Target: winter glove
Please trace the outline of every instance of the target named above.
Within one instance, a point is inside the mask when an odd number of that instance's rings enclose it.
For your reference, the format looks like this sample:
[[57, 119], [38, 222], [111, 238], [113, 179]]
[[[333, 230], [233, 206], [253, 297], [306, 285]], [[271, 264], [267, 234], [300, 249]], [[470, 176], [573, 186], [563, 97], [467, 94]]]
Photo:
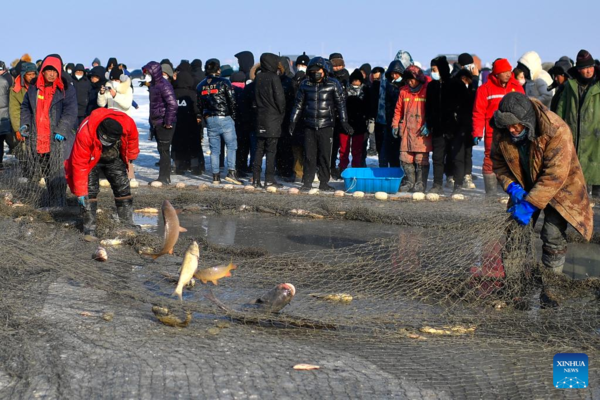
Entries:
[[21, 142], [25, 140], [24, 136], [22, 136], [20, 132], [16, 131], [18, 132], [15, 132], [15, 136], [16, 140]]
[[520, 184], [513, 182], [507, 187], [506, 193], [510, 195], [512, 203], [514, 204], [518, 204], [522, 202], [527, 195], [528, 193], [524, 190]]
[[63, 135], [56, 133], [55, 132], [54, 137], [55, 140], [61, 142], [59, 141], [64, 141], [65, 139], [65, 137]]
[[349, 135], [351, 136], [354, 134], [354, 130], [351, 125], [347, 122], [345, 122], [345, 121], [341, 123], [344, 131], [345, 132]]
[[392, 135], [394, 138], [398, 138], [398, 129], [399, 131], [398, 127], [393, 127], [392, 130]]
[[20, 127], [19, 131], [22, 137], [28, 137], [29, 135], [29, 127], [28, 125], [24, 125]]
[[86, 196], [79, 196], [77, 199], [78, 203], [80, 206], [85, 208], [86, 206]]
[[513, 206], [507, 210], [518, 223], [522, 225], [528, 225], [533, 215], [538, 209], [530, 203], [524, 200], [523, 201]]
[[420, 135], [424, 137], [430, 136], [429, 135], [429, 131], [426, 124], [425, 124], [421, 127], [420, 131]]
[[289, 132], [290, 136], [293, 136], [293, 134], [295, 130], [296, 124], [293, 122], [291, 122], [289, 126]]
[[482, 139], [481, 137], [475, 137], [473, 140], [474, 145], [478, 145], [479, 143]]

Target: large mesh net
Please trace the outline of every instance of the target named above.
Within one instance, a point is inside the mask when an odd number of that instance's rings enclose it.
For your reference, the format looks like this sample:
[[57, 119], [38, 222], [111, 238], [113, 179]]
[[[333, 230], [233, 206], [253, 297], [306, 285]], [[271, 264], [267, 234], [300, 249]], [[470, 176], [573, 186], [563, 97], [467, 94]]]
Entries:
[[[520, 227], [508, 218], [501, 203], [489, 201], [445, 201], [421, 203], [403, 199], [385, 202], [321, 196], [274, 194], [219, 190], [137, 190], [135, 208], [158, 207], [167, 198], [186, 216], [257, 213], [282, 218], [357, 220], [398, 228], [395, 235], [348, 247], [277, 254], [262, 249], [214, 245], [201, 236], [181, 235], [173, 255], [154, 260], [140, 253], [159, 250], [163, 239], [155, 232], [129, 232], [111, 218], [112, 198], [107, 192], [100, 195], [99, 239], [121, 239], [121, 246], [108, 248], [108, 260], [103, 263], [91, 259], [98, 244], [86, 242], [74, 227], [76, 208], [42, 212], [35, 210], [37, 195], [15, 189], [13, 171], [2, 181], [6, 199], [0, 207], [0, 229], [3, 233], [0, 290], [0, 397], [133, 397], [156, 398], [194, 397], [217, 398], [297, 396], [367, 397], [372, 398], [549, 398], [566, 396], [552, 386], [552, 356], [559, 352], [586, 352], [593, 361], [599, 354], [600, 281], [592, 278], [576, 281], [547, 274], [537, 261], [534, 229]], [[216, 285], [197, 282], [185, 288], [182, 302], [172, 296], [183, 256], [192, 239], [200, 243], [199, 269], [232, 263], [238, 267]], [[283, 310], [273, 314], [250, 303], [281, 283], [293, 283], [296, 295]], [[542, 282], [555, 288], [560, 297], [560, 308], [541, 310], [538, 299]], [[315, 360], [323, 367], [319, 374], [299, 377], [288, 374], [293, 361]], [[570, 391], [568, 397], [598, 398], [598, 370], [590, 368], [590, 389]], [[163, 326], [157, 317], [181, 328]]]

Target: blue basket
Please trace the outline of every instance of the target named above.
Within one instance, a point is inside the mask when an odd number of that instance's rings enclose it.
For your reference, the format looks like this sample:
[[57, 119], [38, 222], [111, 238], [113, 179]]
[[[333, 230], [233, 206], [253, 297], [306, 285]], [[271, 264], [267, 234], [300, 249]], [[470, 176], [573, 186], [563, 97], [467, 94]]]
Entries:
[[361, 191], [366, 193], [385, 192], [390, 194], [394, 194], [398, 192], [400, 187], [401, 181], [404, 175], [403, 168], [348, 168], [342, 172], [342, 178], [344, 178], [346, 192], [352, 193], [356, 191]]

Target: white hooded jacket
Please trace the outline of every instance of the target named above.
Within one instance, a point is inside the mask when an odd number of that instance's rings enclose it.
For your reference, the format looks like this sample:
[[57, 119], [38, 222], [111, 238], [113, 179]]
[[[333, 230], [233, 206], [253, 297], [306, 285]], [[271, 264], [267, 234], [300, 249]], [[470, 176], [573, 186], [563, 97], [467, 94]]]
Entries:
[[126, 80], [119, 83], [116, 89], [116, 95], [114, 99], [107, 89], [103, 95], [98, 91], [97, 103], [99, 107], [107, 107], [107, 108], [121, 111], [131, 116], [133, 109], [132, 105], [133, 99], [133, 90], [131, 86], [131, 80], [123, 74], [121, 78], [126, 77]]
[[538, 53], [534, 51], [531, 51], [524, 54], [518, 61], [520, 63], [524, 65], [529, 69], [531, 80], [527, 81], [524, 88], [527, 96], [532, 97], [542, 102], [545, 106], [550, 107], [551, 101], [555, 90], [547, 91], [548, 86], [552, 84], [552, 78], [542, 67], [542, 62]]

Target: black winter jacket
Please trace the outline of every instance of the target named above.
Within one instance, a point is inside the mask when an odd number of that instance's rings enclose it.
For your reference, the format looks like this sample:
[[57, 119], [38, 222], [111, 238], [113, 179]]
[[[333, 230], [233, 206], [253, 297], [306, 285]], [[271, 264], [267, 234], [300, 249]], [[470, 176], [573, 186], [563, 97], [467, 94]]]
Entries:
[[346, 101], [347, 107], [348, 121], [354, 130], [354, 135], [362, 134], [367, 131], [367, 126], [366, 122], [368, 117], [370, 101], [370, 89], [364, 84], [362, 84], [356, 88], [350, 84], [346, 92], [347, 94]]
[[347, 113], [346, 109], [345, 98], [341, 84], [336, 80], [331, 78], [325, 77], [323, 81], [319, 83], [314, 83], [307, 79], [302, 82], [297, 93], [294, 106], [291, 117], [290, 122], [296, 124], [302, 116], [305, 127], [313, 129], [320, 129], [334, 126], [336, 119], [336, 112], [340, 122], [347, 122]]
[[[77, 100], [78, 106], [78, 117], [84, 117], [87, 115], [88, 105], [90, 98], [90, 91], [92, 91], [92, 84], [86, 76], [84, 75], [81, 79], [77, 80], [76, 77], [73, 82], [73, 85], [76, 91]], [[97, 101], [97, 97], [93, 100]]]
[[197, 97], [194, 86], [194, 79], [191, 73], [186, 71], [182, 71], [178, 73], [178, 77], [174, 84], [174, 92], [178, 103], [177, 114], [177, 122], [172, 143], [172, 150], [177, 153], [190, 154], [198, 154], [201, 150], [201, 131], [197, 121], [198, 110], [196, 100]]
[[[439, 80], [430, 82], [427, 87], [425, 109], [426, 123], [433, 136], [449, 135], [454, 134], [458, 125], [457, 116], [458, 102], [459, 102], [457, 86], [458, 82], [454, 79], [449, 79], [442, 81]], [[467, 90], [466, 86], [459, 80], [460, 84]]]
[[234, 94], [231, 84], [228, 80], [214, 75], [210, 75], [198, 84], [197, 91], [200, 108], [204, 117], [215, 116], [231, 116], [235, 121], [236, 117], [236, 106]]
[[281, 136], [281, 127], [285, 112], [286, 104], [284, 91], [280, 78], [277, 74], [277, 70], [279, 63], [279, 57], [274, 54], [266, 53], [261, 56], [261, 73], [256, 76], [255, 99], [257, 110], [257, 129], [256, 133], [258, 137], [267, 137], [276, 138]]

